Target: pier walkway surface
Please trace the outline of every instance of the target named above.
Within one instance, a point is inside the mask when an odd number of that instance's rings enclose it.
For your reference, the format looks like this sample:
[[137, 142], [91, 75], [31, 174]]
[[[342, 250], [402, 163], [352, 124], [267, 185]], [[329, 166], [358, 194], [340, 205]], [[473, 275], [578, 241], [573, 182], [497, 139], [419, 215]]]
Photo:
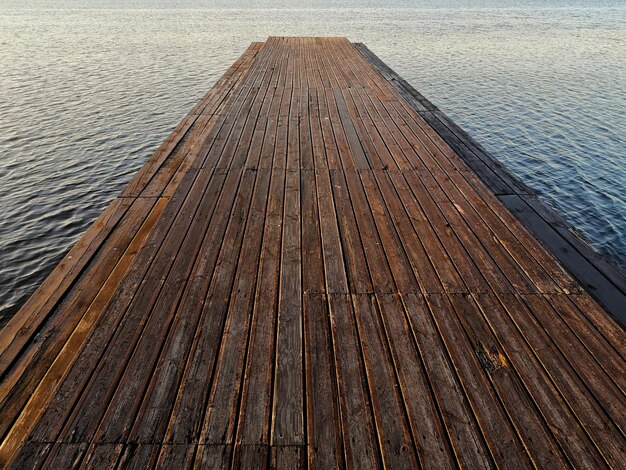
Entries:
[[[626, 334], [615, 318], [621, 318], [622, 277], [599, 279], [612, 268], [572, 249], [560, 262], [546, 246], [569, 242], [558, 226], [540, 243], [533, 231], [547, 220], [541, 213], [522, 224], [534, 195], [491, 160], [443, 115], [363, 47], [340, 38], [273, 38], [252, 45], [184, 119], [0, 334], [0, 463], [16, 467], [185, 467], [368, 468], [457, 467], [624, 468], [626, 417]], [[595, 274], [566, 265], [574, 250], [597, 270]], [[590, 274], [600, 287], [582, 286]]]

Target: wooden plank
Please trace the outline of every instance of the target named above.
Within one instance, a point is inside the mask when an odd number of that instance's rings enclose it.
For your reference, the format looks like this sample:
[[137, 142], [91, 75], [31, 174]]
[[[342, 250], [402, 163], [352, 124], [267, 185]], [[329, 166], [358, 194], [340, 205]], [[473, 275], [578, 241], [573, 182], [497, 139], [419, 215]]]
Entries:
[[362, 354], [350, 297], [342, 294], [331, 294], [328, 296], [334, 355], [336, 362], [337, 380], [340, 408], [341, 430], [343, 438], [344, 455], [346, 467], [373, 468], [378, 465], [380, 457], [372, 413], [370, 406], [371, 401], [368, 395], [367, 380], [362, 360]]
[[[423, 182], [415, 172], [410, 172], [403, 175], [414, 196], [417, 200], [426, 216], [430, 220], [437, 235], [454, 264], [460, 275], [467, 289], [471, 292], [486, 292], [489, 288], [487, 282], [476, 266], [475, 261], [468, 254], [465, 248], [453, 229], [443, 216], [437, 202], [432, 199], [432, 193], [426, 187]], [[413, 217], [413, 214], [408, 214]]]
[[[375, 292], [384, 292], [388, 293], [396, 291], [396, 281], [404, 287], [411, 286], [412, 274], [407, 266], [403, 261], [399, 246], [393, 236], [384, 214], [380, 212], [380, 206], [375, 209], [370, 208], [368, 198], [358, 173], [350, 172], [341, 175], [345, 180], [358, 226]], [[393, 250], [389, 259], [385, 250], [384, 242]], [[379, 215], [378, 221], [384, 231], [380, 232], [373, 214]], [[397, 266], [390, 263], [397, 260], [401, 260]]]
[[347, 106], [340, 89], [333, 89], [332, 94], [334, 98], [334, 102], [337, 108], [339, 117], [346, 137], [348, 146], [354, 159], [354, 169], [361, 170], [370, 169], [371, 167], [361, 141], [358, 136], [356, 128], [353, 121], [350, 116]]
[[[598, 421], [604, 422], [603, 426], [607, 431], [607, 436], [615, 433], [614, 426], [623, 434], [626, 423], [626, 412], [619, 402], [624, 398], [623, 393], [595, 362], [592, 356], [567, 325], [552, 308], [553, 303], [561, 304], [557, 296], [540, 296], [524, 295], [522, 297], [533, 313], [538, 323], [542, 325], [544, 330], [552, 332], [549, 336], [560, 353], [555, 355], [555, 359], [563, 363], [567, 363], [569, 367], [563, 367], [563, 374], [573, 370], [575, 374], [573, 382], [580, 380], [584, 386], [579, 393], [594, 399], [589, 399], [589, 405], [596, 410]], [[624, 442], [621, 448], [626, 449], [626, 442]], [[599, 406], [595, 405], [594, 400]]]
[[475, 258], [482, 263], [480, 269], [494, 290], [500, 291], [534, 293], [540, 292], [537, 285], [549, 285], [550, 281], [546, 281], [547, 274], [542, 271], [524, 271], [524, 267], [519, 265], [506, 249], [500, 241], [498, 235], [490, 229], [491, 225], [485, 224], [478, 214], [470, 204], [460, 196], [456, 188], [445, 175], [437, 179], [441, 187], [440, 191], [445, 191], [451, 202], [440, 203], [442, 211], [457, 233], [465, 233], [465, 245], [472, 247], [472, 253]]
[[166, 444], [161, 447], [161, 451], [156, 467], [167, 468], [188, 469], [193, 467], [196, 453], [196, 448], [198, 447], [202, 448], [202, 446], [191, 445], [187, 444]]
[[[403, 401], [420, 464], [440, 468], [449, 468], [454, 465], [453, 454], [439, 410], [435, 402], [426, 374], [419, 349], [416, 344], [400, 298], [396, 295], [377, 294], [371, 301], [371, 310], [379, 312], [381, 323], [377, 328], [385, 339], [385, 349], [389, 349], [393, 362], [393, 369], [397, 378], [400, 393]], [[388, 441], [397, 445], [402, 441], [398, 438]], [[366, 306], [362, 300], [361, 305]]]
[[201, 468], [228, 468], [232, 446], [228, 445], [217, 445], [205, 444], [203, 445], [199, 445], [196, 455], [194, 467]]
[[[363, 279], [367, 269], [362, 261], [361, 250], [365, 249], [368, 258], [374, 257], [377, 269], [371, 274], [376, 277], [371, 279], [383, 291], [391, 292], [394, 288], [392, 279], [388, 270], [382, 268], [387, 264], [381, 251], [373, 222], [363, 224], [363, 217], [371, 219], [371, 212], [366, 208], [367, 204], [361, 185], [352, 184], [346, 196], [342, 196], [341, 188], [348, 187], [350, 182], [358, 181], [338, 171], [331, 173], [338, 212], [345, 218], [350, 216], [350, 211], [337, 204], [341, 201], [345, 205], [350, 197], [350, 205], [354, 207], [353, 212], [358, 223], [363, 249], [353, 244], [359, 240], [348, 233], [342, 236], [344, 251], [348, 257], [349, 279]], [[337, 144], [338, 153], [344, 156], [342, 160], [343, 166], [349, 173], [356, 167], [353, 159], [351, 164], [345, 159], [347, 155], [359, 154], [362, 149], [353, 142], [352, 147], [352, 153], [344, 131], [340, 115], [335, 113], [337, 98], [342, 99], [336, 92], [341, 86], [341, 82], [335, 72], [335, 68], [330, 64], [328, 55], [324, 56], [325, 68], [331, 84], [335, 82], [335, 93], [326, 93], [327, 102], [331, 120], [337, 122], [337, 126], [333, 121], [333, 130]], [[344, 111], [343, 116], [344, 121], [348, 122], [350, 118]], [[370, 280], [364, 280], [359, 284], [364, 284]], [[361, 162], [367, 160], [361, 157]], [[362, 263], [359, 269], [358, 262]], [[364, 162], [361, 166], [365, 166]], [[342, 221], [341, 225], [345, 225]]]
[[319, 91], [316, 89], [309, 89], [309, 123], [311, 130], [311, 136], [314, 165], [314, 169], [324, 169], [328, 168], [327, 158], [321, 119], [322, 119], [320, 108], [319, 96], [318, 95]]
[[301, 445], [305, 443], [304, 416], [303, 352], [302, 323], [302, 265], [300, 211], [300, 177], [299, 172], [288, 171], [286, 175], [280, 281], [278, 314], [275, 377], [274, 382], [272, 422], [273, 426], [271, 440], [272, 445]]
[[[325, 103], [325, 111], [328, 113], [326, 117], [329, 122], [328, 131], [332, 133], [337, 151], [337, 155], [336, 160], [332, 158], [334, 155], [329, 156], [329, 164], [331, 168], [337, 167], [346, 170], [356, 170], [356, 164], [350, 148], [347, 136], [345, 134], [337, 108], [332, 89], [323, 88]], [[328, 145], [332, 148], [333, 144]]]
[[[439, 278], [423, 246], [425, 242], [419, 238], [409, 217], [406, 213], [402, 204], [389, 178], [388, 172], [363, 173], [361, 178], [367, 178], [372, 186], [377, 185], [387, 207], [407, 257], [411, 265], [418, 284], [423, 292], [443, 292], [442, 282]], [[453, 270], [444, 271], [447, 289], [460, 289], [460, 280]], [[456, 287], [451, 285], [454, 281], [449, 281], [450, 277], [455, 277], [459, 282]], [[410, 291], [400, 288], [404, 292]]]
[[333, 353], [331, 325], [329, 319], [329, 315], [327, 299], [324, 294], [305, 294], [303, 304], [304, 312], [306, 380], [307, 428], [308, 443], [312, 446], [313, 454], [309, 456], [309, 462], [312, 467], [319, 468], [340, 468], [344, 465], [340, 418], [339, 413], [339, 402], [336, 379], [335, 359]]
[[316, 91], [307, 89], [302, 90], [299, 102], [300, 108], [298, 117], [299, 119], [299, 139], [300, 147], [299, 151], [301, 162], [301, 169], [306, 169], [311, 170], [315, 169], [314, 157], [312, 145], [311, 132], [311, 111], [309, 107], [311, 96]]
[[244, 468], [265, 469], [269, 468], [270, 449], [269, 446], [258, 446], [247, 445], [243, 446], [237, 446], [234, 450], [232, 468]]
[[[289, 67], [293, 72], [293, 92], [289, 115], [287, 142], [287, 155], [285, 185], [280, 277], [277, 321], [275, 363], [272, 403], [272, 425], [270, 441], [272, 445], [300, 445], [306, 443], [304, 418], [303, 335], [302, 304], [302, 242], [301, 227], [300, 170], [302, 162], [300, 139], [300, 104], [303, 99], [308, 106], [308, 100], [302, 96], [301, 82], [300, 49], [294, 47], [294, 57]], [[290, 40], [292, 47], [295, 40]]]
[[398, 391], [398, 386], [395, 368], [387, 353], [386, 340], [378, 319], [375, 298], [371, 295], [352, 296], [363, 354], [366, 372], [370, 386], [369, 390], [373, 407], [377, 433], [384, 465], [394, 468], [403, 465], [416, 466], [418, 461], [401, 394]]
[[[383, 326], [380, 320], [375, 297], [371, 295], [352, 295], [352, 301], [355, 312], [365, 367], [369, 385], [369, 389], [373, 407], [377, 433], [384, 465], [393, 468], [405, 465], [416, 467], [419, 458], [415, 448], [414, 437], [411, 431], [403, 398], [405, 390], [400, 390], [398, 380], [403, 385], [402, 379], [398, 379], [396, 366], [389, 354], [387, 340]], [[414, 352], [410, 350], [404, 352], [409, 355]]]
[[240, 113], [233, 127], [236, 135], [241, 128], [241, 134], [237, 141], [231, 140], [229, 143], [233, 145], [232, 150], [228, 143], [217, 164], [217, 168], [240, 168], [245, 167], [247, 162], [252, 161], [247, 165], [254, 168], [258, 159], [258, 153], [261, 149], [260, 143], [253, 141], [254, 137], [263, 136], [265, 129], [265, 119], [259, 119], [263, 111], [268, 107], [274, 97], [273, 88], [271, 92], [269, 86], [275, 73], [276, 68], [271, 68], [277, 64], [278, 58], [273, 56], [270, 60], [268, 66], [262, 75], [263, 79], [258, 88], [253, 100], [247, 113]]
[[[63, 444], [57, 444], [53, 446], [47, 461], [51, 464], [55, 466], [51, 468], [77, 468], [84, 460], [84, 456], [89, 444], [61, 443]], [[107, 450], [114, 450], [114, 446], [107, 446]], [[111, 468], [112, 464], [107, 467]]]
[[394, 169], [407, 170], [413, 168], [407, 159], [407, 155], [415, 156], [413, 150], [402, 138], [399, 144], [394, 138], [394, 133], [390, 131], [387, 120], [380, 115], [374, 105], [377, 101], [370, 96], [372, 92], [384, 100], [388, 99], [384, 91], [377, 87], [375, 82], [367, 81], [368, 73], [366, 68], [358, 67], [354, 62], [355, 57], [352, 53], [345, 61], [342, 69], [347, 70], [354, 79], [367, 82], [367, 86], [354, 87], [350, 89], [359, 117], [370, 130], [369, 134], [373, 141], [378, 153], [382, 154], [385, 165], [382, 169], [390, 168]]
[[[623, 361], [618, 352], [614, 349], [603, 335], [598, 332], [583, 314], [582, 315], [568, 296], [558, 295], [546, 296], [548, 301], [562, 321], [561, 326], [566, 327], [571, 330], [578, 340], [593, 357], [599, 367], [604, 369], [609, 378], [618, 386], [623, 393], [626, 391], [626, 376], [623, 372]], [[578, 364], [579, 356], [575, 359], [570, 361], [575, 365]]]
[[[283, 103], [290, 99], [290, 95], [286, 97], [286, 88], [277, 86], [274, 90], [274, 95], [271, 102], [267, 117], [267, 126], [262, 145], [261, 153], [257, 167], [261, 169], [271, 169], [276, 166], [274, 160], [276, 149], [280, 144], [278, 129], [280, 121], [280, 110]], [[285, 61], [283, 58], [279, 65], [275, 66], [281, 71], [277, 78], [280, 82], [280, 80], [284, 74]]]
[[161, 446], [158, 444], [141, 444], [131, 443], [123, 447], [117, 463], [117, 468], [141, 469], [142, 468], [152, 468], [156, 466]]
[[[529, 282], [524, 282], [524, 278], [520, 275], [514, 277], [516, 266], [510, 262], [506, 255], [500, 252], [497, 238], [488, 232], [483, 236], [478, 232], [482, 231], [480, 224], [474, 224], [468, 210], [459, 204], [446, 200], [446, 195], [432, 178], [428, 176], [421, 177], [431, 194], [436, 192], [440, 194], [440, 198], [436, 203], [447, 224], [455, 234], [467, 252], [468, 262], [473, 261], [479, 271], [492, 290], [498, 292], [515, 292], [520, 285], [524, 290], [529, 290]], [[507, 278], [507, 274], [519, 282], [515, 285]], [[498, 264], [499, 259], [510, 264]], [[514, 269], [504, 270], [508, 267]]]
[[[371, 215], [374, 222], [368, 221], [366, 223], [374, 225], [378, 230], [384, 255], [387, 259], [396, 287], [400, 292], [409, 293], [421, 293], [420, 287], [402, 244], [391, 219], [389, 212], [379, 191], [372, 173], [367, 171], [362, 171], [358, 174], [351, 174], [345, 175], [352, 192], [358, 194], [353, 201], [361, 203], [363, 196], [359, 193], [364, 192], [367, 199], [367, 203], [363, 202], [362, 208], [354, 207], [359, 214], [367, 214], [367, 218]], [[373, 271], [378, 269], [375, 263], [370, 265]], [[365, 206], [368, 202], [369, 207]]]
[[[321, 247], [324, 263], [326, 285], [325, 290], [329, 293], [348, 293], [349, 291], [346, 269], [339, 230], [338, 213], [333, 196], [333, 189], [331, 185], [330, 175], [328, 171], [322, 169], [315, 172], [316, 182], [318, 189], [317, 193], [320, 219]], [[357, 292], [371, 291], [371, 282], [366, 272], [366, 276], [361, 276], [362, 284], [357, 284], [355, 279], [351, 278], [353, 289]], [[354, 224], [350, 227], [343, 224], [345, 230], [354, 230]], [[354, 261], [354, 266], [363, 260], [364, 255], [358, 258], [361, 261]], [[361, 248], [358, 253], [363, 253]], [[352, 257], [357, 258], [353, 253]], [[346, 218], [350, 216], [346, 213]]]
[[[391, 173], [387, 176], [382, 174], [379, 180], [390, 178], [395, 189], [419, 239], [423, 245], [428, 257], [436, 270], [443, 289], [448, 292], [458, 293], [466, 290], [461, 278], [454, 263], [443, 246], [436, 233], [429, 218], [424, 212], [412, 193], [403, 175], [396, 173]], [[437, 285], [429, 285], [429, 281], [434, 283], [432, 279], [422, 281], [428, 293], [438, 293]], [[399, 207], [393, 211], [398, 214], [402, 212]]]
[[588, 294], [581, 294], [569, 296], [570, 300], [577, 306], [581, 315], [584, 315], [612, 346], [616, 353], [626, 360], [626, 339], [623, 328], [615, 321], [611, 318], [607, 316], [605, 311]]
[[378, 116], [374, 114], [368, 106], [369, 101], [367, 98], [363, 98], [361, 90], [351, 89], [350, 92], [354, 106], [359, 117], [358, 121], [361, 125], [361, 132], [363, 140], [368, 144], [368, 139], [371, 141], [368, 153], [372, 160], [371, 169], [382, 170], [401, 170], [410, 168], [400, 148], [394, 140], [389, 136], [387, 128], [379, 122]]
[[426, 168], [424, 160], [428, 155], [425, 153], [418, 153], [419, 148], [418, 141], [407, 139], [408, 132], [406, 124], [398, 119], [394, 119], [396, 113], [390, 114], [383, 102], [376, 100], [371, 94], [366, 98], [370, 101], [366, 105], [371, 116], [374, 116], [374, 121], [380, 132], [386, 134], [386, 141], [392, 146], [398, 149], [394, 154], [397, 163], [401, 171], [407, 171], [412, 169], [423, 170]]
[[[94, 445], [92, 444], [86, 453], [80, 465], [89, 468], [113, 469], [122, 466], [119, 463], [120, 456], [124, 448], [124, 444], [104, 444]], [[51, 464], [52, 468], [65, 468], [65, 462], [58, 462], [53, 461]]]
[[306, 468], [307, 450], [306, 446], [272, 446], [270, 449], [271, 453], [270, 468], [283, 469]]
[[50, 452], [54, 444], [52, 443], [43, 443], [25, 442], [18, 450], [16, 455], [12, 455], [10, 459], [4, 453], [1, 462], [3, 466], [7, 466], [11, 465], [15, 468], [38, 468], [42, 466]]
[[463, 195], [463, 200], [469, 202], [495, 234], [500, 242], [507, 250], [519, 266], [526, 272], [528, 276], [542, 293], [569, 292], [579, 289], [573, 281], [546, 251], [542, 249], [535, 239], [531, 239], [527, 231], [501, 205], [492, 200], [488, 201], [469, 188], [469, 185], [463, 185], [458, 187]]
[[342, 168], [342, 163], [339, 157], [339, 153], [335, 139], [330, 116], [330, 111], [326, 102], [326, 98], [325, 89], [318, 89], [318, 102], [322, 132], [327, 159], [327, 164], [329, 169], [334, 169], [338, 170]]
[[[364, 246], [362, 242], [363, 238], [371, 235], [372, 226], [369, 227], [369, 232], [361, 233], [357, 224], [344, 173], [337, 170], [330, 170], [330, 184], [336, 210], [342, 248], [345, 258], [345, 268], [351, 292], [359, 293], [372, 292], [373, 286], [365, 256]], [[391, 292], [393, 287], [389, 270], [383, 258], [377, 265], [376, 275], [377, 273], [376, 285], [381, 289]], [[338, 270], [337, 274], [341, 280], [343, 274]], [[379, 251], [377, 259], [381, 260]], [[381, 277], [386, 281], [380, 282]], [[327, 270], [327, 279], [330, 277]]]
[[318, 209], [318, 195], [315, 172], [312, 170], [302, 170], [300, 174], [301, 212], [302, 266], [307, 268], [302, 270], [302, 288], [304, 293], [325, 293], [325, 283], [321, 241], [320, 224], [320, 215]]

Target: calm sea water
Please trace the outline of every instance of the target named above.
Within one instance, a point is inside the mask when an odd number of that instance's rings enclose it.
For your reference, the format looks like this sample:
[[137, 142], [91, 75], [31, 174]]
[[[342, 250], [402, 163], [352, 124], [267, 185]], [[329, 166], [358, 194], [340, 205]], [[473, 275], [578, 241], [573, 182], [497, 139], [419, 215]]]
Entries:
[[597, 250], [626, 267], [626, 4], [622, 1], [482, 1], [335, 0], [317, 1], [263, 0], [174, 1], [2, 0], [0, 7], [0, 324], [13, 314], [199, 98], [252, 41], [264, 40], [268, 35], [340, 35], [365, 44], [470, 133], [565, 216]]

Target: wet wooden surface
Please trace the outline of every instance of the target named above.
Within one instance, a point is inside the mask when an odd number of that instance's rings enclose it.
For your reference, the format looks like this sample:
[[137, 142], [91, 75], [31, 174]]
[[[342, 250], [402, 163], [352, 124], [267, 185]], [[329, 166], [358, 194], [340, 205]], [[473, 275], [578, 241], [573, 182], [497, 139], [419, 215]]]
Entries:
[[[368, 51], [341, 38], [272, 38], [252, 45], [187, 116], [0, 334], [0, 462], [15, 467], [206, 467], [283, 468], [384, 467], [619, 467], [624, 465], [626, 416], [625, 331], [499, 200], [496, 191], [461, 158], [453, 137], [437, 132]], [[518, 185], [515, 181], [491, 175], [493, 185]]]
[[550, 207], [543, 203], [536, 194], [513, 175], [492, 155], [432, 103], [391, 69], [363, 44], [354, 45], [413, 107], [424, 120], [437, 132], [465, 163], [494, 194], [585, 288], [621, 325], [626, 327], [626, 273], [594, 250], [580, 237], [580, 233]]

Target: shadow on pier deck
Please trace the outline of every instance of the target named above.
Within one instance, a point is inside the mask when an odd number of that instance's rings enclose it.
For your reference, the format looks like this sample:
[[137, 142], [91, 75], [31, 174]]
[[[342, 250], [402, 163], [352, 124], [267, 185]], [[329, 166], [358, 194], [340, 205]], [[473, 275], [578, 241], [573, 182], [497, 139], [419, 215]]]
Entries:
[[274, 38], [253, 44], [188, 115], [0, 334], [0, 462], [17, 468], [86, 466], [239, 467], [418, 467], [619, 467], [624, 465], [626, 416], [626, 334], [610, 314], [624, 320], [623, 276], [574, 239], [538, 201], [479, 146], [364, 47], [338, 38]]

